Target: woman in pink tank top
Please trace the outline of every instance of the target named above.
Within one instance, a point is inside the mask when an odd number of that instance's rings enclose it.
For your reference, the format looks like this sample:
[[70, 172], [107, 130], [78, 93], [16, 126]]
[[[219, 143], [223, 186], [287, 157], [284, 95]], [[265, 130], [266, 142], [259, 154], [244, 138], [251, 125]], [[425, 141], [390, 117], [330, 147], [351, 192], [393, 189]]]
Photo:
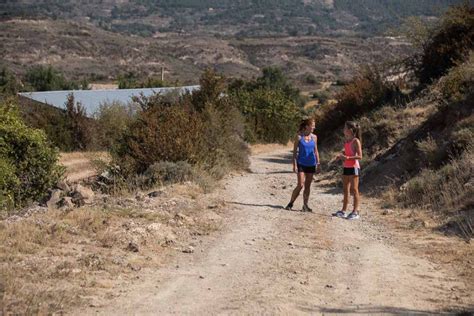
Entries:
[[[342, 209], [332, 215], [349, 219], [356, 219], [360, 218], [359, 211], [360, 198], [359, 189], [359, 183], [360, 165], [359, 160], [362, 159], [361, 134], [361, 130], [359, 124], [349, 121], [345, 123], [344, 132], [345, 140], [344, 147], [344, 151], [336, 157], [338, 159], [343, 160], [343, 187], [344, 197]], [[354, 196], [353, 210], [346, 218], [349, 197], [351, 190]]]

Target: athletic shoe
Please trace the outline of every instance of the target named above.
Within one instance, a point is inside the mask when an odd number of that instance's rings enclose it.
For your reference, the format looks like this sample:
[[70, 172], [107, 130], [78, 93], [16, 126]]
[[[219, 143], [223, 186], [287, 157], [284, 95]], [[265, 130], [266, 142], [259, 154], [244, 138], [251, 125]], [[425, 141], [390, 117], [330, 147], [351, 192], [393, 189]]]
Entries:
[[337, 212], [332, 214], [332, 216], [338, 217], [341, 218], [346, 218], [346, 213], [344, 211], [340, 210], [341, 211], [337, 211]]
[[360, 217], [360, 215], [359, 214], [355, 212], [351, 212], [347, 217], [348, 220], [352, 220], [359, 219]]
[[310, 208], [308, 207], [310, 206], [304, 205], [303, 206], [302, 211], [305, 212], [312, 212], [314, 211]]
[[285, 208], [285, 210], [287, 210], [291, 211], [293, 206], [293, 203], [289, 203]]

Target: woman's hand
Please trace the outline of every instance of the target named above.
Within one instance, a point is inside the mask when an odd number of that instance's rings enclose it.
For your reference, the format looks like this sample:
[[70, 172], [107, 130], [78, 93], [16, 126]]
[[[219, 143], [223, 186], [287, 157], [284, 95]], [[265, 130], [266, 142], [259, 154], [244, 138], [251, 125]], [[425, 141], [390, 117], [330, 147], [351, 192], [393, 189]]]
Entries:
[[297, 173], [296, 163], [295, 165], [293, 162], [293, 172], [296, 173]]
[[322, 165], [318, 164], [316, 169], [316, 173], [319, 174], [321, 173], [321, 166]]

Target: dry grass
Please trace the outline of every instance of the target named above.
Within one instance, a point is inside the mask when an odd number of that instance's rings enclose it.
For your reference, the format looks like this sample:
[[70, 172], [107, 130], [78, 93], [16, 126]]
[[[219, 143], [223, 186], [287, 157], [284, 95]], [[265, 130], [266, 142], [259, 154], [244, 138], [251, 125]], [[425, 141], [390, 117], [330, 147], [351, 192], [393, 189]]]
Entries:
[[69, 153], [60, 153], [59, 164], [67, 168], [65, 174], [67, 180], [72, 182], [76, 182], [87, 178], [96, 175], [97, 173], [95, 161], [99, 161], [98, 160], [106, 162], [110, 161], [110, 155], [106, 152], [73, 152]]
[[278, 150], [283, 150], [287, 149], [290, 150], [294, 147], [291, 141], [286, 144], [287, 145], [275, 144], [259, 144], [251, 145], [250, 149], [252, 155], [264, 154]]
[[[396, 192], [393, 188], [384, 195], [387, 202], [393, 205], [400, 205], [410, 208], [416, 207], [432, 211], [444, 222], [453, 222], [457, 225], [458, 234], [469, 240], [474, 236], [474, 213], [473, 209], [474, 203], [474, 188], [473, 177], [474, 171], [472, 162], [474, 159], [474, 152], [471, 146], [459, 157], [452, 160], [438, 170], [426, 169], [422, 170], [419, 175], [411, 179], [405, 184], [401, 188], [400, 192]], [[423, 147], [428, 147], [427, 151], [432, 153], [432, 141], [428, 140], [427, 144], [423, 143]]]
[[[50, 211], [17, 220], [11, 219], [0, 222], [0, 293], [3, 299], [0, 303], [0, 314], [49, 314], [64, 311], [74, 305], [88, 303], [97, 293], [97, 288], [111, 290], [100, 295], [108, 295], [120, 281], [116, 281], [119, 275], [126, 281], [143, 269], [156, 267], [164, 262], [171, 252], [167, 249], [170, 239], [174, 248], [183, 246], [191, 234], [208, 234], [219, 228], [220, 223], [209, 219], [224, 206], [220, 203], [215, 202], [213, 197], [202, 195], [202, 189], [195, 185], [187, 184], [171, 186], [164, 189], [162, 196], [149, 200], [142, 192], [136, 197], [108, 198], [106, 202], [100, 203], [93, 207], [85, 207], [68, 212]], [[207, 209], [207, 202], [219, 205], [215, 211]], [[135, 244], [140, 251], [134, 252], [129, 248], [130, 243]]]

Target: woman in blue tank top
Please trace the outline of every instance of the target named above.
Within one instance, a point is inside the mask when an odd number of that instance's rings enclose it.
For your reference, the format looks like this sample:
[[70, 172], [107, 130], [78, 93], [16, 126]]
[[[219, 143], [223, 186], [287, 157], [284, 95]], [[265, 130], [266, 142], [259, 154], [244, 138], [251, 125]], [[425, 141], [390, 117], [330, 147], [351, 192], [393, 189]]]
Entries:
[[292, 194], [290, 202], [284, 209], [292, 210], [293, 204], [299, 195], [302, 189], [304, 189], [303, 196], [303, 206], [302, 211], [312, 212], [312, 209], [308, 205], [311, 185], [313, 178], [315, 172], [320, 172], [319, 155], [317, 145], [317, 136], [312, 133], [315, 127], [315, 123], [314, 119], [304, 119], [300, 125], [299, 131], [294, 141], [293, 158], [293, 172], [297, 173], [297, 185]]

